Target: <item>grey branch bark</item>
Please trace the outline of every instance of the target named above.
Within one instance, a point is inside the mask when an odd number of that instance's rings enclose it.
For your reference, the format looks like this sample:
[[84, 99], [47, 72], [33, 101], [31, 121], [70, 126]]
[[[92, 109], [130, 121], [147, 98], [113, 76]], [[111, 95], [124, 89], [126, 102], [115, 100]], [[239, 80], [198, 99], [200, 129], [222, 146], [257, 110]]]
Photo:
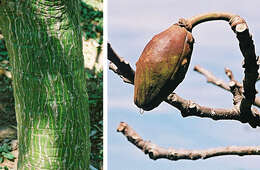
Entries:
[[[194, 116], [200, 117], [203, 118], [210, 118], [214, 120], [237, 120], [243, 123], [249, 119], [244, 119], [239, 109], [239, 102], [237, 101], [233, 108], [229, 109], [218, 108], [214, 108], [203, 106], [200, 105], [192, 101], [184, 99], [179, 96], [175, 93], [171, 93], [167, 98], [166, 102], [171, 105], [175, 107], [179, 110], [180, 110], [183, 117]], [[260, 124], [260, 116], [258, 112], [256, 110], [255, 115], [255, 119], [247, 121], [253, 128], [252, 124], [257, 124], [258, 127]]]
[[[217, 86], [221, 88], [231, 92], [231, 90], [228, 84], [229, 83], [227, 83], [222, 80], [218, 78], [209, 71], [202, 67], [198, 65], [197, 64], [194, 68], [194, 72], [195, 71], [205, 76], [207, 80], [207, 82]], [[233, 74], [231, 70], [227, 68], [225, 68], [225, 72], [229, 78], [231, 80], [237, 82], [238, 85], [241, 86], [243, 85], [241, 84], [235, 80]], [[257, 97], [255, 97], [255, 102], [253, 104], [258, 107], [260, 107], [260, 97], [255, 96]]]
[[[166, 102], [171, 105], [178, 109], [181, 113], [183, 117], [194, 116], [195, 116], [203, 118], [210, 118], [214, 120], [237, 120], [244, 123], [255, 124], [260, 127], [260, 114], [256, 111], [255, 111], [253, 119], [249, 120], [242, 117], [239, 107], [240, 106], [235, 106], [231, 109], [213, 108], [202, 106], [192, 101], [184, 99], [179, 96], [175, 93], [173, 93], [169, 95], [165, 101]], [[115, 72], [119, 72], [120, 77], [124, 80], [125, 79], [130, 80], [129, 76], [130, 74], [130, 77], [134, 77], [134, 70], [131, 68], [129, 69], [130, 66], [128, 62], [126, 62], [124, 58], [120, 57], [120, 59], [118, 55], [112, 55], [114, 56], [109, 56], [110, 62], [111, 60], [110, 67], [110, 69], [114, 71]], [[128, 72], [124, 72], [119, 70], [118, 68], [128, 68], [123, 70], [128, 70]], [[112, 62], [112, 61], [116, 60], [121, 61], [116, 64]], [[134, 80], [126, 82], [134, 85]], [[114, 51], [113, 54], [117, 54]], [[256, 127], [257, 126], [252, 126], [252, 127]], [[114, 65], [116, 67], [112, 67]]]
[[[215, 120], [237, 120], [243, 123], [248, 123], [254, 128], [260, 125], [260, 114], [257, 109], [251, 107], [255, 100], [256, 89], [255, 88], [255, 84], [258, 78], [258, 69], [259, 67], [257, 62], [258, 60], [255, 53], [255, 49], [252, 38], [250, 34], [245, 20], [238, 16], [235, 15], [231, 17], [229, 22], [233, 31], [235, 32], [239, 41], [239, 45], [242, 53], [244, 57], [244, 62], [243, 66], [245, 75], [244, 77], [243, 84], [244, 89], [241, 94], [241, 89], [239, 89], [239, 85], [234, 81], [231, 81], [230, 86], [231, 91], [234, 97], [234, 107], [230, 109], [212, 108], [207, 107], [198, 105], [194, 102], [183, 99], [174, 93], [170, 94], [165, 101], [169, 104], [179, 109], [183, 117], [190, 116], [195, 116], [211, 118]], [[128, 62], [127, 62], [116, 54], [108, 43], [108, 58], [111, 62], [110, 67], [115, 73], [119, 74], [124, 81], [134, 85], [134, 71], [131, 67]], [[188, 19], [187, 21], [187, 25], [191, 25]], [[229, 88], [226, 85], [225, 88]]]
[[109, 42], [107, 45], [108, 53], [108, 59], [111, 61], [109, 65], [109, 69], [110, 69], [115, 73], [119, 75], [123, 80], [124, 82], [128, 83], [133, 84], [134, 80], [134, 76], [135, 72], [131, 67], [129, 63], [119, 56], [116, 53], [111, 46]]
[[215, 148], [204, 150], [189, 150], [179, 149], [169, 148], [167, 149], [156, 145], [148, 141], [143, 140], [127, 123], [121, 122], [118, 127], [117, 131], [122, 133], [128, 140], [130, 142], [140, 149], [141, 150], [146, 154], [148, 154], [150, 158], [154, 160], [161, 159], [166, 159], [175, 161], [178, 160], [185, 159], [194, 160], [201, 159], [205, 159], [217, 156], [230, 155], [244, 156], [247, 155], [260, 155], [260, 146], [231, 146], [227, 147]]
[[[242, 66], [245, 70], [244, 71], [245, 75], [243, 81], [244, 92], [243, 93], [244, 96], [241, 101], [240, 108], [241, 114], [244, 119], [253, 119], [254, 115], [254, 111], [251, 107], [255, 100], [255, 96], [257, 92], [255, 88], [255, 84], [258, 78], [258, 70], [259, 66], [257, 62], [258, 58], [255, 53], [255, 47], [247, 25], [245, 21], [245, 20], [238, 16], [236, 16], [230, 20], [230, 24], [232, 29], [236, 34], [239, 41], [239, 46], [242, 53], [244, 57], [244, 62]], [[250, 122], [251, 126], [257, 126], [254, 122]]]
[[197, 64], [194, 68], [194, 72], [195, 71], [205, 76], [207, 80], [207, 82], [217, 86], [228, 91], [230, 91], [231, 90], [228, 84], [226, 83], [222, 80], [218, 78], [210, 72], [204, 68], [198, 65]]

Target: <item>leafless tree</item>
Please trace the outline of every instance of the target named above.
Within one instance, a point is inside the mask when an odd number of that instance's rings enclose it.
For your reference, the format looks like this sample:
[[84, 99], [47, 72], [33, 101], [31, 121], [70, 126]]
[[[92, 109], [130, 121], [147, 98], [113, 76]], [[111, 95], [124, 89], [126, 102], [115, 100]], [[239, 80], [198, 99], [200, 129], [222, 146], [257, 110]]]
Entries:
[[[257, 92], [255, 88], [255, 84], [259, 78], [258, 70], [259, 68], [259, 59], [255, 52], [255, 47], [252, 38], [245, 20], [239, 16], [227, 13], [208, 13], [206, 14], [198, 15], [188, 19], [180, 19], [177, 25], [186, 28], [189, 32], [197, 25], [204, 22], [214, 20], [223, 20], [228, 21], [239, 42], [240, 49], [244, 58], [242, 66], [244, 69], [244, 78], [242, 84], [234, 78], [232, 71], [226, 67], [225, 70], [227, 77], [228, 75], [230, 81], [228, 83], [214, 76], [212, 73], [198, 65], [194, 67], [194, 70], [202, 74], [206, 77], [208, 82], [213, 84], [230, 92], [233, 94], [233, 107], [229, 109], [225, 108], [213, 108], [205, 106], [202, 106], [190, 100], [186, 100], [173, 92], [163, 101], [178, 109], [183, 117], [191, 116], [195, 116], [203, 118], [210, 118], [214, 120], [235, 120], [244, 123], [248, 123], [253, 128], [260, 126], [260, 114], [256, 107], [260, 108], [260, 98], [255, 96]], [[215, 148], [204, 150], [180, 150], [172, 148], [166, 149], [144, 140], [125, 122], [121, 122], [118, 127], [117, 131], [120, 132], [133, 144], [154, 160], [162, 158], [171, 160], [188, 159], [194, 160], [201, 159], [206, 159], [212, 157], [226, 155], [236, 155], [240, 156], [247, 155], [260, 155], [260, 146], [234, 146], [219, 148]], [[129, 83], [134, 85], [135, 72], [127, 61], [116, 53], [112, 48], [110, 44], [108, 44], [108, 60], [110, 60], [109, 69], [120, 76], [124, 82]]]

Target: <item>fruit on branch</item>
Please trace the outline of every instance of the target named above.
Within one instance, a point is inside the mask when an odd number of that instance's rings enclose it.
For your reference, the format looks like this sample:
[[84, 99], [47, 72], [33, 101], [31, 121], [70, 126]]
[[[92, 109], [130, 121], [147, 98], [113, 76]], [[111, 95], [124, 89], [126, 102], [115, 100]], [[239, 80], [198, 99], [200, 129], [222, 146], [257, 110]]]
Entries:
[[183, 80], [187, 71], [189, 64], [192, 52], [194, 40], [191, 33], [186, 28], [181, 26], [177, 24], [174, 24], [166, 30], [154, 36], [150, 42], [146, 46], [139, 59], [136, 64], [136, 71], [134, 81], [134, 101], [136, 105], [144, 110], [148, 111], [153, 109], [159, 105]]

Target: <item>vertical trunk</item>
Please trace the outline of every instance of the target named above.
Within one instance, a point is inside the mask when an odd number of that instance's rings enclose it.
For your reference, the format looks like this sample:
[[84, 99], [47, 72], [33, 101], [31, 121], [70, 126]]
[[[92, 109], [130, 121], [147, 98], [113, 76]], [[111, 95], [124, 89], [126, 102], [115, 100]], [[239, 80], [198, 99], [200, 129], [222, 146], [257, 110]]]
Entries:
[[7, 47], [11, 60], [16, 111], [18, 126], [19, 154], [18, 169], [39, 169], [43, 170], [68, 169], [88, 169], [89, 165], [89, 155], [90, 151], [89, 130], [88, 99], [86, 91], [84, 71], [80, 28], [79, 21], [79, 0], [72, 0], [2, 0], [0, 7], [0, 26], [6, 41]]

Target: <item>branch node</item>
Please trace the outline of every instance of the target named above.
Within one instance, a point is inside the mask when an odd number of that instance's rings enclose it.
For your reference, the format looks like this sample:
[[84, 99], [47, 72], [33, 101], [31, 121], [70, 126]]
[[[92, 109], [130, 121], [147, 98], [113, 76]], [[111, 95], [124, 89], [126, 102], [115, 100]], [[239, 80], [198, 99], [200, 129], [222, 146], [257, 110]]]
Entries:
[[248, 28], [244, 19], [237, 15], [235, 15], [230, 19], [229, 23], [231, 27], [232, 30], [236, 33], [244, 32], [244, 31]]
[[170, 94], [167, 98], [168, 99], [172, 101], [172, 102], [176, 102], [177, 100], [177, 98], [174, 92]]
[[[255, 83], [258, 77], [258, 73], [257, 73], [260, 62], [259, 57], [256, 57], [255, 52], [255, 46], [254, 46], [251, 34], [250, 34], [246, 23], [244, 19], [236, 15], [231, 14], [227, 13], [209, 13], [207, 14], [199, 15], [192, 18], [190, 20], [180, 19], [179, 24], [186, 28], [191, 30], [190, 25], [193, 27], [203, 22], [214, 20], [225, 20], [230, 22], [231, 27], [236, 34], [239, 41], [239, 46], [243, 56], [244, 56], [244, 62], [243, 67], [245, 67], [245, 77], [243, 82], [243, 86], [238, 82], [234, 78], [231, 71], [226, 70], [226, 73], [233, 82], [230, 83], [233, 92], [234, 98], [234, 108], [229, 109], [213, 108], [193, 104], [190, 102], [184, 99], [183, 99], [176, 94], [172, 94], [168, 96], [165, 100], [167, 103], [175, 107], [180, 110], [183, 117], [190, 116], [195, 116], [202, 117], [211, 118], [215, 120], [231, 120], [229, 119], [237, 120], [245, 122], [248, 121], [248, 123], [252, 124], [250, 119], [245, 120], [244, 117], [257, 117], [252, 116], [251, 109], [251, 105], [254, 104], [260, 107], [260, 99], [256, 100], [255, 95]], [[123, 77], [127, 78], [133, 85], [134, 77], [135, 73], [131, 66], [115, 53], [108, 43], [108, 59], [114, 63], [117, 66], [117, 70], [123, 74]], [[221, 87], [227, 90], [231, 91], [231, 88], [227, 84], [223, 82], [217, 81], [218, 79], [205, 70], [201, 69], [201, 67], [199, 71], [198, 65], [193, 69], [205, 75], [211, 83], [216, 84]], [[260, 121], [259, 116], [256, 121], [257, 126], [260, 126]], [[211, 113], [209, 112], [214, 111]]]
[[234, 81], [230, 81], [229, 84], [229, 85], [232, 91], [236, 86], [236, 83]]
[[[201, 159], [205, 159], [217, 156], [230, 155], [236, 155], [240, 156], [249, 155], [260, 155], [259, 150], [260, 146], [240, 146], [242, 147], [235, 146], [216, 148], [204, 150], [190, 150], [178, 149], [180, 150], [170, 148], [168, 149], [163, 148], [154, 144], [150, 142], [144, 142], [142, 138], [140, 136], [140, 142], [133, 141], [129, 140], [129, 141], [141, 150], [146, 154], [148, 154], [151, 159], [155, 160], [164, 158], [165, 159], [176, 161], [176, 160], [185, 159], [194, 160]], [[139, 136], [130, 126], [126, 124], [126, 128], [130, 130], [128, 134], [124, 134], [125, 136], [131, 138], [131, 134], [136, 134]]]
[[187, 19], [183, 18], [180, 18], [177, 24], [178, 25], [185, 28], [189, 31], [193, 30], [192, 29], [192, 25], [191, 22]]
[[194, 111], [198, 110], [196, 108], [196, 104], [194, 102], [190, 101], [189, 102], [189, 108], [192, 110], [196, 110]]
[[213, 118], [216, 113], [214, 109], [211, 109], [210, 113], [212, 114], [210, 115], [213, 115]]

